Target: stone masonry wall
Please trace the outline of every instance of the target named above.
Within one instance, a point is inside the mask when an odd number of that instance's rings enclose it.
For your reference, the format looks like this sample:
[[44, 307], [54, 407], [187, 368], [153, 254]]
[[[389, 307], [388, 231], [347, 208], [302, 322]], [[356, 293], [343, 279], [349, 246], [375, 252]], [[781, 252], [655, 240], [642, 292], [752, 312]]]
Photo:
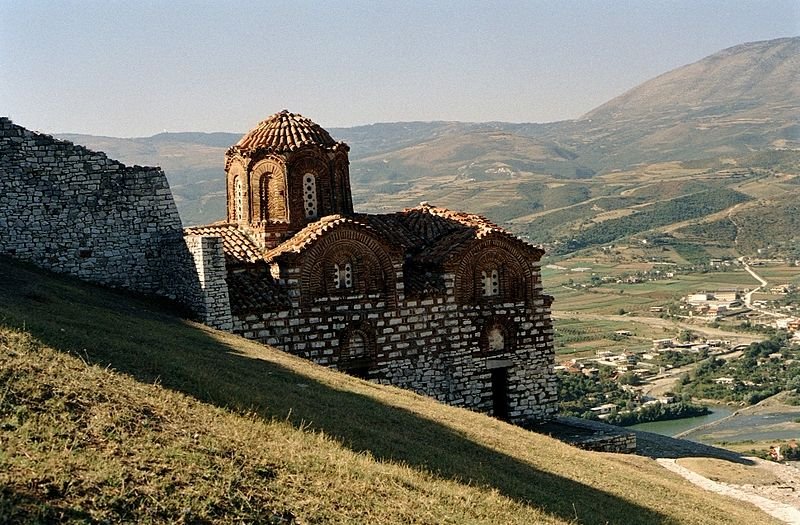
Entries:
[[[450, 404], [492, 414], [491, 367], [503, 367], [508, 369], [508, 397], [509, 419], [514, 422], [548, 419], [556, 413], [557, 386], [552, 367], [554, 356], [553, 331], [546, 302], [542, 296], [534, 298], [529, 307], [523, 302], [502, 304], [491, 307], [457, 304], [454, 298], [452, 274], [446, 275], [447, 295], [422, 299], [405, 299], [402, 293], [402, 276], [397, 267], [399, 300], [395, 307], [376, 295], [333, 300], [317, 299], [312, 306], [300, 310], [297, 290], [299, 271], [288, 270], [286, 284], [294, 290], [293, 308], [286, 310], [247, 315], [234, 315], [234, 332], [251, 339], [255, 339], [323, 365], [337, 367], [340, 337], [346, 327], [365, 321], [374, 327], [377, 351], [369, 379], [406, 388]], [[517, 326], [516, 347], [511, 351], [500, 354], [484, 355], [479, 352], [479, 341], [482, 321], [496, 315], [505, 316]]]
[[223, 249], [223, 242], [220, 237], [212, 236], [188, 235], [184, 238], [189, 251], [192, 256], [199, 283], [199, 293], [194, 296], [196, 303], [191, 306], [205, 324], [218, 329], [230, 331], [233, 325], [232, 320], [228, 288], [226, 280], [227, 273]]
[[0, 254], [10, 255], [57, 272], [70, 274], [91, 282], [152, 294], [158, 294], [182, 299], [191, 294], [192, 277], [184, 270], [192, 263], [183, 241], [181, 222], [164, 173], [158, 168], [128, 167], [98, 152], [25, 129], [12, 123], [8, 118], [0, 117]]

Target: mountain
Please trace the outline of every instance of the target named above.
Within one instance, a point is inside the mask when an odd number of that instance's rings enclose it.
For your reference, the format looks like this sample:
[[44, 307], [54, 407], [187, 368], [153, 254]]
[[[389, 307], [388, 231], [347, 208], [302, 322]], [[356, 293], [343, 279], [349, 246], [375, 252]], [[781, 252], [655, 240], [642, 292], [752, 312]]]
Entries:
[[[451, 407], [408, 391], [356, 379], [257, 343], [180, 319], [168, 307], [54, 275], [0, 257], [0, 374], [3, 384], [0, 404], [0, 523], [365, 523], [651, 524], [655, 523], [732, 524], [770, 523], [774, 521], [754, 507], [698, 488], [647, 457], [589, 452], [468, 410]], [[663, 455], [686, 457], [685, 442], [657, 437]], [[737, 468], [746, 470], [749, 460], [739, 458]]]
[[[797, 186], [790, 179], [800, 172], [800, 37], [738, 45], [656, 77], [594, 109], [578, 120], [541, 124], [434, 122], [396, 122], [329, 130], [334, 137], [351, 145], [351, 177], [355, 207], [361, 211], [380, 212], [415, 205], [424, 200], [440, 205], [481, 213], [535, 242], [556, 243], [562, 251], [653, 230], [680, 233], [679, 223], [703, 220], [704, 214], [724, 214], [729, 205], [734, 215], [752, 208], [745, 200], [774, 203], [778, 217], [791, 206], [772, 196], [788, 194]], [[162, 165], [168, 177], [185, 225], [215, 221], [225, 216], [224, 151], [238, 140], [241, 134], [211, 133], [164, 133], [148, 138], [122, 139], [76, 135], [59, 136], [105, 152], [127, 164]], [[780, 220], [777, 232], [783, 246], [793, 246], [797, 233], [789, 228], [791, 221]], [[771, 245], [770, 240], [746, 235], [751, 240], [735, 247], [752, 251]], [[754, 216], [752, 212], [739, 222], [742, 226]]]
[[800, 37], [744, 44], [730, 48], [652, 79], [591, 111], [579, 120], [569, 132], [572, 146], [580, 149], [582, 161], [605, 169], [626, 167], [636, 163], [681, 159], [685, 160], [741, 154], [768, 148], [800, 148]]

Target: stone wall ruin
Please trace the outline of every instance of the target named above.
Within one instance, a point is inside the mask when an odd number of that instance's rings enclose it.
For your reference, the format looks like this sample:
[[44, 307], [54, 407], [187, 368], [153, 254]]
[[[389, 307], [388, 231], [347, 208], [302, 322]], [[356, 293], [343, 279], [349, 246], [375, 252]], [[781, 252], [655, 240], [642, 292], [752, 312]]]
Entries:
[[9, 255], [55, 272], [68, 274], [87, 281], [142, 293], [166, 296], [191, 304], [200, 300], [194, 296], [192, 273], [184, 270], [194, 267], [183, 240], [181, 221], [165, 175], [159, 168], [124, 165], [99, 152], [23, 128], [0, 116], [0, 255]]

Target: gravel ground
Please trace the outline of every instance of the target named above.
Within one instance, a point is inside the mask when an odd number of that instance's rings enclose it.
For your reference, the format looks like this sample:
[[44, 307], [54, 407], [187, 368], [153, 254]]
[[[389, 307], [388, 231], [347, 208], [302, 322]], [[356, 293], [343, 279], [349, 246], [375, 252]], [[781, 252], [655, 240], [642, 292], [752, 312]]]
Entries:
[[704, 489], [753, 504], [771, 516], [790, 524], [800, 525], [800, 470], [792, 466], [768, 462], [755, 458], [747, 458], [753, 462], [752, 468], [767, 469], [780, 480], [768, 485], [740, 485], [714, 481], [700, 475], [677, 463], [676, 459], [668, 458], [656, 459], [664, 467], [682, 476], [689, 481]]

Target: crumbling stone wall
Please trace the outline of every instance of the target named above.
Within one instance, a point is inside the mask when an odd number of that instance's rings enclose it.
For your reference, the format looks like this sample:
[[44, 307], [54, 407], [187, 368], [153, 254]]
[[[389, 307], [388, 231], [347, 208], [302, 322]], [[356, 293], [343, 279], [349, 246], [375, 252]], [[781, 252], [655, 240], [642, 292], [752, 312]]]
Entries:
[[127, 166], [86, 148], [20, 127], [4, 117], [0, 117], [0, 252], [57, 272], [70, 274], [88, 281], [145, 293], [169, 296], [190, 303], [194, 278], [186, 270], [194, 266], [183, 242], [181, 222], [164, 173], [158, 168]]

